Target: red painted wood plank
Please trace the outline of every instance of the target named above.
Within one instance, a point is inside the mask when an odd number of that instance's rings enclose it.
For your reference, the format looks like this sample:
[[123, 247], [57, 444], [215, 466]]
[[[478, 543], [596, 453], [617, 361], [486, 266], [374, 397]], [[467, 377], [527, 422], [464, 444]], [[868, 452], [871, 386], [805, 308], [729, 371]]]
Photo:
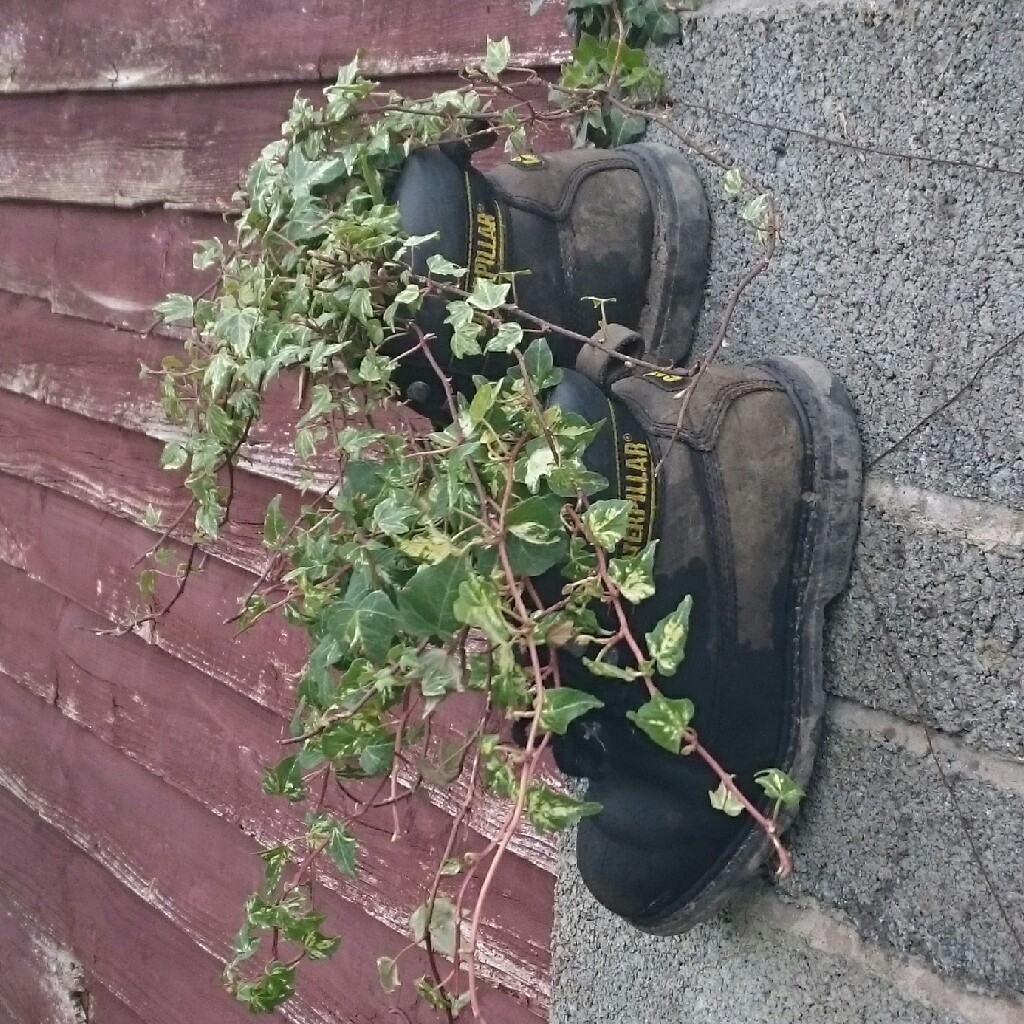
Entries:
[[[10, 639], [0, 647], [0, 673], [59, 709], [67, 717], [190, 798], [268, 846], [296, 832], [298, 819], [287, 805], [266, 800], [259, 792], [260, 768], [280, 755], [277, 743], [285, 721], [135, 637], [100, 637], [95, 632], [108, 624], [16, 570], [0, 565], [0, 636]], [[499, 872], [483, 935], [485, 960], [498, 980], [518, 991], [543, 996], [546, 988], [553, 879], [548, 871], [512, 856]], [[337, 880], [338, 891], [385, 923], [399, 927], [405, 913], [419, 902], [423, 884], [450, 822], [443, 813], [419, 800], [401, 817], [409, 832], [398, 847], [390, 842], [390, 819], [361, 831], [361, 873], [358, 881]]]
[[[164, 523], [172, 524], [186, 504], [179, 474], [159, 469], [161, 443], [138, 433], [80, 417], [20, 395], [0, 390], [0, 471], [26, 479], [133, 522], [142, 523], [148, 506], [162, 513]], [[282, 506], [289, 517], [297, 516], [301, 502], [297, 492], [247, 472], [236, 474], [231, 518], [214, 549], [216, 555], [259, 576], [269, 560], [262, 543], [262, 523], [268, 502], [279, 492], [286, 496]], [[187, 541], [190, 525], [187, 521], [177, 535]]]
[[[65, 718], [59, 712], [5, 678], [0, 678], [4, 715], [0, 717], [0, 785], [58, 831], [136, 896], [218, 961], [227, 957], [243, 899], [258, 883], [260, 873], [252, 841], [229, 822], [209, 813]], [[344, 951], [329, 967], [308, 971], [302, 988], [304, 1001], [313, 1009], [371, 1016], [393, 1003], [378, 990], [374, 961], [378, 955], [393, 955], [406, 941], [330, 891], [317, 896], [344, 942]], [[503, 1020], [527, 1022], [537, 1018], [509, 995], [493, 990], [488, 994], [493, 1014]], [[414, 976], [426, 971], [425, 958], [412, 955], [405, 969]], [[396, 1001], [410, 1011], [412, 1000], [407, 992]], [[429, 1014], [418, 1012], [416, 1020], [430, 1020]]]
[[[0, 291], [0, 320], [3, 342], [0, 346], [0, 389], [27, 396], [47, 405], [163, 440], [180, 437], [180, 429], [166, 422], [158, 403], [155, 377], [140, 381], [140, 365], [157, 366], [165, 355], [182, 353], [179, 342], [155, 335], [143, 340], [137, 334], [50, 313], [44, 302]], [[306, 469], [292, 450], [292, 424], [297, 416], [297, 377], [287, 374], [267, 391], [263, 420], [243, 450], [241, 464], [254, 473], [275, 480], [296, 483]], [[326, 459], [320, 469], [330, 476], [333, 464]]]
[[366, 64], [373, 74], [405, 74], [453, 70], [482, 54], [486, 38], [509, 37], [518, 61], [540, 65], [565, 59], [569, 42], [563, 31], [563, 5], [552, 0], [535, 18], [528, 17], [527, 0], [444, 0], [440, 3], [381, 0], [371, 4], [332, 0], [188, 0], [176, 3], [172, 17], [161, 0], [114, 0], [98, 6], [94, 0], [60, 0], [41, 5], [36, 0], [6, 0], [0, 47], [0, 91], [151, 88], [179, 84], [205, 85], [278, 80], [295, 81], [329, 78], [361, 48], [366, 48]]
[[8, 908], [0, 906], [0, 1020], [8, 1024], [67, 1024], [85, 1013], [88, 1020], [105, 1024], [146, 1024], [136, 1014], [86, 971], [81, 958], [74, 950], [61, 947], [33, 922], [15, 914]]
[[[280, 126], [296, 91], [290, 84], [198, 90], [174, 89], [133, 93], [68, 93], [57, 96], [30, 94], [0, 97], [0, 197], [122, 207], [138, 207], [168, 203], [220, 212], [227, 207], [243, 172], [267, 142], [280, 136]], [[421, 77], [395, 80], [395, 87], [408, 96], [422, 96], [453, 85], [453, 78]], [[502, 160], [498, 146], [484, 153], [483, 162]], [[546, 146], [561, 144], [561, 136], [550, 132], [542, 138]], [[546, 88], [530, 90], [537, 103], [543, 103]], [[49, 127], [41, 134], [40, 123]]]
[[[138, 527], [23, 480], [0, 474], [0, 562], [24, 571], [76, 603], [111, 622], [122, 621], [136, 600], [135, 571], [129, 568], [134, 556], [148, 546], [150, 534]], [[208, 569], [194, 577], [171, 614], [145, 630], [145, 640], [281, 715], [289, 714], [291, 680], [304, 655], [304, 637], [275, 618], [267, 618], [239, 638], [223, 622], [233, 611], [251, 576], [224, 563], [212, 563]], [[513, 841], [512, 851], [550, 868], [556, 857], [553, 840], [526, 833]], [[486, 836], [493, 836], [504, 815], [500, 804], [484, 802], [472, 826]], [[458, 789], [442, 792], [429, 791], [432, 803], [453, 814], [460, 798]]]
[[138, 331], [146, 331], [155, 320], [151, 308], [169, 292], [197, 293], [205, 287], [209, 279], [192, 268], [193, 241], [231, 233], [220, 217], [154, 208], [132, 211], [49, 203], [0, 201], [0, 290], [46, 299], [54, 311]]

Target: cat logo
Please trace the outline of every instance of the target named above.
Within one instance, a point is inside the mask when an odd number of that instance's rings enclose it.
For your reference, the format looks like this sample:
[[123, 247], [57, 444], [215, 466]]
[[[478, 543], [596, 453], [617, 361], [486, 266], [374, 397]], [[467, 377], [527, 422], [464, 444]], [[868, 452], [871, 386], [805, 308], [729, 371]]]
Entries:
[[531, 153], [527, 153], [511, 158], [510, 163], [520, 168], [530, 170], [534, 170], [542, 168], [545, 164], [544, 160], [535, 154]]

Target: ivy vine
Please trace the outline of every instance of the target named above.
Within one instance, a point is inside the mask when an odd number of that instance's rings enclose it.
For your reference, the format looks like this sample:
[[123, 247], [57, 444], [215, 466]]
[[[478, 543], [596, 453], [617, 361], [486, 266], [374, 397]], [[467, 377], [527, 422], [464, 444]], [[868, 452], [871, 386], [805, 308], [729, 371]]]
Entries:
[[[357, 875], [359, 819], [385, 810], [400, 838], [403, 806], [425, 788], [452, 788], [459, 808], [409, 923], [407, 951], [377, 961], [383, 989], [398, 988], [405, 952], [424, 949], [429, 971], [412, 981], [420, 997], [452, 1021], [468, 1006], [480, 1020], [477, 953], [483, 910], [502, 857], [521, 825], [555, 833], [600, 809], [544, 782], [538, 765], [551, 740], [600, 701], [561, 684], [563, 659], [582, 657], [591, 671], [645, 687], [650, 699], [630, 717], [656, 743], [682, 756], [703, 757], [721, 781], [708, 798], [725, 814], [751, 813], [775, 843], [782, 872], [790, 863], [772, 822], [749, 803], [692, 729], [693, 705], [661, 695], [657, 677], [674, 673], [685, 653], [689, 598], [643, 638], [631, 634], [627, 608], [652, 596], [655, 541], [633, 557], [620, 554], [631, 503], [592, 499], [607, 483], [585, 467], [583, 456], [598, 427], [545, 404], [546, 393], [562, 379], [545, 339], [557, 333], [592, 343], [517, 309], [508, 278], [472, 280], [467, 269], [434, 256], [424, 276], [408, 268], [407, 253], [425, 240], [406, 235], [389, 195], [405, 159], [416, 149], [488, 132], [514, 154], [529, 152], [537, 128], [563, 124], [578, 144], [615, 145], [640, 138], [651, 121], [663, 122], [664, 77], [648, 63], [643, 47], [678, 35], [678, 15], [664, 0], [570, 0], [567, 11], [577, 44], [543, 110], [533, 100], [541, 80], [534, 70], [513, 65], [508, 41], [489, 41], [481, 63], [465, 69], [458, 87], [413, 100], [362, 76], [357, 58], [325, 89], [322, 105], [296, 97], [277, 138], [262, 150], [235, 196], [234, 238], [200, 242], [193, 264], [216, 279], [200, 297], [172, 294], [155, 308], [161, 322], [183, 327], [184, 352], [143, 373], [157, 378], [164, 414], [181, 432], [163, 449], [162, 466], [182, 474], [188, 503], [169, 525], [152, 512], [146, 524], [162, 532], [139, 582], [146, 605], [125, 628], [154, 622], [169, 611], [232, 515], [236, 469], [249, 460], [270, 386], [287, 374], [300, 383], [292, 444], [303, 469], [301, 509], [279, 494], [267, 507], [263, 529], [267, 566], [239, 607], [240, 629], [274, 613], [309, 634], [309, 657], [295, 681], [296, 701], [282, 759], [264, 773], [263, 792], [306, 809], [302, 833], [261, 853], [264, 884], [248, 898], [225, 979], [231, 993], [255, 1012], [271, 1012], [293, 995], [300, 964], [329, 959], [341, 944], [315, 902], [320, 871]], [[454, 393], [415, 318], [427, 298], [446, 302], [454, 356], [505, 353], [511, 368], [498, 380], [480, 381], [471, 399]], [[447, 395], [451, 424], [439, 430], [396, 408], [392, 378], [401, 357], [430, 363]], [[702, 154], [723, 166], [727, 193], [756, 192], [742, 212], [758, 232], [765, 266], [773, 251], [778, 222], [769, 197], [706, 146]], [[482, 793], [508, 802], [505, 821], [488, 839], [466, 827]], [[450, 696], [476, 694], [478, 712], [471, 728], [455, 733], [439, 724]], [[799, 802], [800, 790], [780, 771], [770, 768], [758, 778], [776, 809]], [[403, 357], [390, 355], [386, 343], [400, 333], [413, 340]], [[546, 573], [560, 580], [556, 597], [544, 596], [535, 580]], [[185, 563], [173, 566], [172, 538], [191, 543]], [[509, 739], [509, 722], [520, 722], [522, 743]]]

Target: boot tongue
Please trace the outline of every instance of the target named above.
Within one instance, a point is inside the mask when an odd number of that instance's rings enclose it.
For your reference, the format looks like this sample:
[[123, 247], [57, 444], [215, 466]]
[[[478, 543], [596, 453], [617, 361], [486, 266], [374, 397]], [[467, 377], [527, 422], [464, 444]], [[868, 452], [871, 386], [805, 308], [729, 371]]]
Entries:
[[[507, 244], [506, 220], [486, 179], [465, 160], [455, 159], [449, 154], [431, 146], [410, 155], [394, 188], [393, 201], [397, 204], [403, 230], [412, 236], [437, 235], [417, 245], [405, 257], [408, 266], [417, 274], [427, 275], [430, 257], [437, 255], [457, 265], [470, 267], [469, 278], [453, 283], [470, 291], [476, 278], [494, 276], [505, 269]], [[442, 370], [451, 375], [455, 389], [470, 395], [473, 374], [499, 375], [506, 369], [492, 358], [476, 357], [454, 360], [450, 351], [452, 327], [446, 323], [447, 299], [440, 297], [426, 298], [416, 321], [422, 331], [435, 337], [431, 349]], [[426, 359], [404, 359], [394, 378], [404, 397], [413, 408], [440, 424], [448, 421], [449, 417], [443, 391]], [[415, 343], [404, 335], [389, 342], [385, 351], [397, 356]]]

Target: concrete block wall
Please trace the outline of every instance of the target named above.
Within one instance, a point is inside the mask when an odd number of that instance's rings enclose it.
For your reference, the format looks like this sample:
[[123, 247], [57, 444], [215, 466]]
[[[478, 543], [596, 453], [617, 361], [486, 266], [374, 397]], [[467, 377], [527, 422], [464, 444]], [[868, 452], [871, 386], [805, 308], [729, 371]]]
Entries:
[[[740, 304], [726, 359], [790, 352], [815, 356], [843, 375], [858, 410], [869, 472], [852, 586], [831, 610], [825, 682], [830, 695], [825, 738], [802, 820], [791, 834], [798, 871], [783, 887], [756, 884], [722, 916], [685, 936], [662, 940], [641, 935], [599, 908], [578, 880], [570, 848], [565, 851], [556, 899], [554, 1024], [890, 1024], [1024, 1024], [1024, 583], [1024, 4], [1019, 0], [881, 0], [877, 2], [712, 0], [686, 22], [681, 40], [657, 53], [671, 80], [678, 125], [700, 134], [774, 191], [784, 220], [779, 258]], [[755, 254], [714, 169], [700, 161], [714, 215], [713, 271], [700, 337], [709, 343], [733, 284]]]

